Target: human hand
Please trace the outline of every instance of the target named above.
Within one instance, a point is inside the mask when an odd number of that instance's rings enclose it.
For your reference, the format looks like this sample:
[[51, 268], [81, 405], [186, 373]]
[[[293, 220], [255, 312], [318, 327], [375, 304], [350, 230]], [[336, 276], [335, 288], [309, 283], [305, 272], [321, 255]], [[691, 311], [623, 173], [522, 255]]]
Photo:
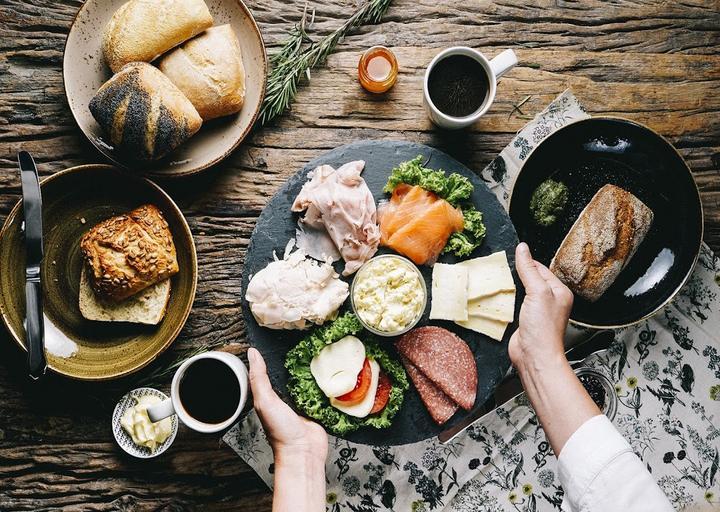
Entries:
[[520, 371], [529, 364], [536, 367], [552, 362], [565, 361], [563, 339], [573, 302], [573, 294], [548, 268], [533, 259], [527, 244], [521, 242], [516, 249], [516, 268], [526, 290], [526, 295], [521, 308], [518, 328], [510, 339], [508, 348], [509, 356], [514, 366]]
[[327, 455], [328, 439], [326, 432], [321, 426], [298, 415], [275, 393], [270, 384], [265, 363], [260, 353], [251, 347], [248, 351], [248, 359], [250, 364], [249, 375], [250, 385], [252, 390], [254, 406], [265, 431], [276, 458], [295, 459], [299, 457], [312, 459], [324, 462]]

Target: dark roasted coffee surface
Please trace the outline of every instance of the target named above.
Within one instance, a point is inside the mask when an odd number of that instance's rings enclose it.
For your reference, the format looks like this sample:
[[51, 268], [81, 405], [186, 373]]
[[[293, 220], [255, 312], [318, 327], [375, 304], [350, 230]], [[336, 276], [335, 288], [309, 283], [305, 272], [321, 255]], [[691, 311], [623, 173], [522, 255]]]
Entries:
[[198, 421], [211, 424], [221, 423], [231, 417], [236, 411], [240, 398], [240, 385], [234, 372], [224, 363], [218, 360], [206, 358], [198, 360], [188, 367], [180, 382], [179, 391], [180, 400], [187, 413]]
[[473, 58], [463, 55], [452, 55], [441, 60], [432, 68], [428, 81], [428, 89], [431, 100], [436, 107], [445, 114], [454, 117], [464, 117], [472, 114], [482, 106], [487, 96], [489, 88], [489, 82], [487, 74], [482, 65]]

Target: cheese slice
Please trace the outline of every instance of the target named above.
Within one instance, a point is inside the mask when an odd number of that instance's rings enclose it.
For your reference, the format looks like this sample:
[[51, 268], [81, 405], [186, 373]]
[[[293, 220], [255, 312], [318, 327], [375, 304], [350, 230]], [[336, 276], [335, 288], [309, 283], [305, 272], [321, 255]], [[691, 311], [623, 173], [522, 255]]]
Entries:
[[504, 322], [512, 322], [514, 317], [515, 301], [515, 291], [504, 291], [495, 294], [475, 299], [471, 299], [468, 303], [468, 314], [471, 316], [478, 316]]
[[508, 324], [509, 323], [477, 316], [470, 316], [467, 321], [458, 321], [457, 324], [468, 329], [484, 334], [498, 341], [502, 341], [503, 336]]
[[504, 251], [499, 251], [488, 256], [476, 258], [464, 261], [457, 265], [462, 266], [468, 270], [468, 299], [470, 300], [495, 294], [501, 291], [515, 291], [515, 286], [506, 255]]
[[430, 319], [451, 320], [467, 320], [468, 316], [467, 305], [468, 269], [458, 265], [437, 263], [433, 266], [432, 281], [432, 294]]
[[341, 411], [351, 416], [362, 418], [367, 417], [373, 407], [378, 386], [380, 369], [379, 364], [374, 360], [370, 360], [369, 362], [371, 370], [371, 384], [364, 398], [358, 403], [351, 405], [346, 405], [334, 398], [330, 398], [331, 405]]
[[325, 395], [329, 397], [335, 397], [340, 396], [353, 390], [357, 383], [357, 378], [363, 366], [365, 358], [365, 346], [359, 339], [353, 336], [346, 336], [338, 341], [326, 346], [312, 360], [310, 364], [310, 370], [316, 382]]

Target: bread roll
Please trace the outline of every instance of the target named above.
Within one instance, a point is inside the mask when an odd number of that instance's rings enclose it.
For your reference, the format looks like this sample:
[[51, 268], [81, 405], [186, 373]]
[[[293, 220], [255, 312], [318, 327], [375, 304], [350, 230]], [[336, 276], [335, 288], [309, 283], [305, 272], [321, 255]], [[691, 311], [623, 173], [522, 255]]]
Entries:
[[168, 225], [159, 209], [152, 205], [144, 205], [128, 213], [105, 220], [83, 235], [80, 245], [89, 273], [90, 285], [101, 300], [115, 302], [121, 301], [177, 273], [179, 269], [173, 240]]
[[162, 157], [177, 147], [199, 130], [202, 120], [190, 101], [156, 68], [149, 64], [137, 62], [127, 65], [100, 88], [89, 104], [90, 111], [99, 124], [108, 134], [112, 143], [118, 151], [124, 154], [128, 160], [154, 160]]
[[213, 22], [212, 16], [203, 0], [130, 0], [117, 10], [106, 27], [103, 36], [103, 51], [106, 61], [113, 72], [117, 72], [127, 63], [136, 61], [150, 62], [162, 54], [212, 26]]
[[159, 63], [159, 68], [188, 98], [196, 108], [203, 120], [207, 120], [239, 112], [243, 104], [245, 92], [245, 72], [239, 43], [230, 24], [211, 28], [163, 56]]
[[616, 186], [608, 184], [602, 187], [594, 196], [573, 225], [557, 251], [550, 265], [549, 269], [576, 294], [590, 301], [596, 301], [612, 284], [631, 259], [648, 232], [653, 220], [653, 212], [634, 195]]
[[84, 268], [81, 273], [79, 293], [79, 306], [82, 316], [89, 320], [111, 322], [125, 322], [155, 325], [161, 321], [165, 314], [171, 291], [171, 284], [170, 279], [166, 279], [141, 291], [135, 295], [117, 303], [103, 301], [98, 298], [90, 286], [90, 282], [87, 276], [88, 272]]

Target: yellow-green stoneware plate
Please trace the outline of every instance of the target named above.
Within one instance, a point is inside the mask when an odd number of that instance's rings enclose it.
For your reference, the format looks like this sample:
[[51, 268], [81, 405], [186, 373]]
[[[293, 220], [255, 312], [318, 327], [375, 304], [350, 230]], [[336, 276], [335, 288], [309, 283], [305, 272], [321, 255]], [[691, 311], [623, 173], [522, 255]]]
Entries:
[[[139, 370], [157, 357], [176, 339], [187, 319], [193, 304], [197, 280], [197, 257], [191, 231], [179, 208], [162, 189], [149, 180], [123, 172], [111, 166], [98, 164], [75, 167], [56, 173], [42, 181], [44, 257], [41, 272], [45, 320], [45, 344], [49, 369], [75, 379], [97, 381], [118, 378]], [[177, 251], [179, 273], [171, 278], [171, 294], [165, 317], [155, 326], [116, 322], [100, 322], [83, 319], [79, 309], [79, 285], [82, 262], [79, 246], [81, 236], [99, 222], [147, 203], [154, 204], [161, 210], [169, 225]], [[18, 345], [24, 349], [25, 332], [23, 324], [25, 316], [25, 248], [21, 226], [23, 218], [21, 202], [9, 214], [0, 234], [0, 310], [4, 324]]]

